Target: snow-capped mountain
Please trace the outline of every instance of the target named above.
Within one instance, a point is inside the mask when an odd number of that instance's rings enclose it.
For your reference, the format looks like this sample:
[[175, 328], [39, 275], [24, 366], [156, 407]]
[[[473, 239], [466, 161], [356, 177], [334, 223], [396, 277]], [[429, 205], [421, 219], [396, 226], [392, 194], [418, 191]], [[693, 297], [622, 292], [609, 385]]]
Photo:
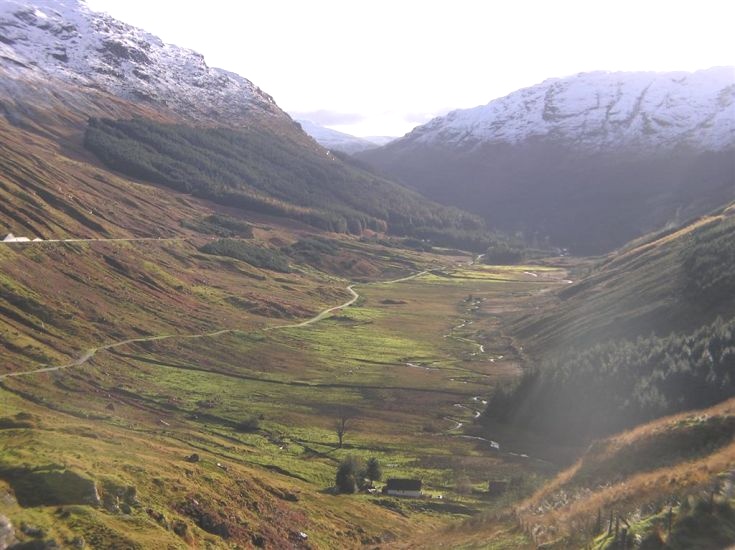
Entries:
[[735, 67], [720, 67], [691, 73], [680, 72], [666, 73], [645, 72], [633, 73], [612, 73], [604, 72], [582, 73], [572, 77], [548, 79], [539, 85], [523, 89], [479, 107], [451, 112], [416, 129], [404, 139], [421, 143], [440, 143], [461, 146], [473, 146], [483, 142], [517, 144], [527, 140], [548, 138], [563, 141], [577, 148], [593, 151], [615, 148], [656, 150], [684, 145], [703, 150], [718, 150], [735, 143]]
[[[151, 34], [91, 10], [81, 0], [0, 0], [0, 140], [4, 156], [12, 143], [16, 158], [25, 159], [26, 147], [39, 151], [49, 167], [70, 154], [79, 171], [95, 172], [94, 181], [107, 182], [103, 170], [117, 171], [116, 182], [131, 178], [224, 206], [297, 221], [322, 230], [360, 234], [364, 231], [391, 231], [405, 235], [433, 222], [445, 229], [481, 226], [476, 217], [434, 203], [340, 155], [332, 155], [309, 136], [263, 92], [245, 78], [223, 70], [209, 68], [200, 54], [165, 43]], [[64, 191], [62, 198], [53, 197], [48, 204], [93, 234], [105, 233], [107, 220], [96, 205], [107, 203], [97, 195], [97, 186], [59, 172], [49, 176], [49, 190], [40, 190], [38, 195]], [[47, 235], [46, 213], [25, 190], [17, 208], [0, 208], [2, 212], [13, 210], [10, 224], [1, 219], [8, 232], [34, 226], [34, 234]], [[0, 162], [0, 181], [13, 181], [21, 190], [31, 185], [30, 177], [11, 162]], [[77, 193], [86, 194], [89, 186], [96, 191], [92, 203], [77, 202]], [[125, 205], [120, 216], [130, 223]], [[84, 203], [83, 212], [75, 210]]]
[[358, 153], [358, 157], [438, 201], [453, 204], [485, 216], [491, 225], [569, 247], [580, 253], [598, 253], [620, 245], [646, 231], [695, 216], [735, 198], [735, 69], [723, 67], [689, 73], [585, 73], [567, 78], [554, 78], [473, 109], [455, 111], [433, 120], [379, 149]]
[[284, 118], [288, 117], [275, 104], [271, 97], [245, 78], [225, 70], [208, 67], [201, 55], [191, 50], [163, 43], [159, 38], [107, 15], [91, 11], [82, 0], [1, 0], [0, 5], [0, 67], [7, 76], [30, 79], [57, 79], [68, 84], [107, 92], [124, 99], [160, 105], [191, 118], [203, 118], [236, 122], [252, 114], [264, 114]]
[[350, 154], [375, 148], [388, 142], [377, 143], [368, 138], [361, 138], [322, 126], [311, 121], [302, 119], [297, 119], [297, 121], [305, 132], [315, 139], [319, 144], [328, 149], [344, 152]]

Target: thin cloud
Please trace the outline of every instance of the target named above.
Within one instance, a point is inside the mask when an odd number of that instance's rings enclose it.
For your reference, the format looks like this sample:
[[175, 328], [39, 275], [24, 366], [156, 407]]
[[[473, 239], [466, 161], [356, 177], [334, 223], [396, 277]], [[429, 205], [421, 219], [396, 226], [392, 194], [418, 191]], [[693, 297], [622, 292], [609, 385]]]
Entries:
[[365, 116], [358, 113], [345, 113], [328, 110], [319, 110], [308, 112], [292, 112], [291, 114], [294, 119], [307, 120], [320, 125], [347, 125], [359, 123], [365, 120]]

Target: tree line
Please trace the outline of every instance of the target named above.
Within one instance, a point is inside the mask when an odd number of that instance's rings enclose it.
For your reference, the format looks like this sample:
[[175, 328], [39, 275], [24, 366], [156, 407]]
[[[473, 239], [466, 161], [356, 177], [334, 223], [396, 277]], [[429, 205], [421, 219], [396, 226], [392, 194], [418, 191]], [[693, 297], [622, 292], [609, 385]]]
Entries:
[[735, 239], [732, 235], [735, 231], [735, 218], [731, 217], [724, 220], [715, 220], [693, 231], [689, 237], [691, 244], [683, 249], [681, 256], [684, 276], [683, 287], [685, 296], [702, 308], [709, 308], [719, 305], [730, 304], [735, 296]]
[[663, 337], [653, 335], [632, 340], [614, 340], [583, 349], [571, 349], [541, 362], [538, 368], [526, 372], [515, 386], [499, 389], [491, 398], [481, 420], [487, 423], [494, 420], [513, 423], [523, 428], [552, 436], [562, 441], [578, 443], [593, 437], [604, 436], [668, 414], [711, 406], [735, 395], [735, 319], [719, 319], [689, 334], [674, 333]]

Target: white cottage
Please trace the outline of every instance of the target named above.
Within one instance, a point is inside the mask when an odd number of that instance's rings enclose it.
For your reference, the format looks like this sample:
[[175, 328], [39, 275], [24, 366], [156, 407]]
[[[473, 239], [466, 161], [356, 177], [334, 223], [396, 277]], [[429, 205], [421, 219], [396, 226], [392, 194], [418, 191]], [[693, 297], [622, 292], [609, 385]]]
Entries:
[[422, 496], [422, 481], [417, 479], [410, 479], [392, 478], [387, 480], [385, 487], [383, 489], [383, 493], [388, 495], [395, 496], [418, 498]]

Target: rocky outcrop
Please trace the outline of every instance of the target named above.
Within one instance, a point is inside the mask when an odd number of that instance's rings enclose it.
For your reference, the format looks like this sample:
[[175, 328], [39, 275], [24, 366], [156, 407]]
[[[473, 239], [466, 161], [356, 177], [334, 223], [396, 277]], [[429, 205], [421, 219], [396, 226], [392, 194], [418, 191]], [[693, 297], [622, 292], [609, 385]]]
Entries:
[[37, 468], [17, 468], [5, 470], [0, 470], [0, 478], [4, 479], [11, 487], [20, 506], [26, 507], [68, 505], [74, 504], [100, 506], [100, 497], [95, 482], [91, 479], [77, 472], [57, 466], [52, 465], [47, 467]]

